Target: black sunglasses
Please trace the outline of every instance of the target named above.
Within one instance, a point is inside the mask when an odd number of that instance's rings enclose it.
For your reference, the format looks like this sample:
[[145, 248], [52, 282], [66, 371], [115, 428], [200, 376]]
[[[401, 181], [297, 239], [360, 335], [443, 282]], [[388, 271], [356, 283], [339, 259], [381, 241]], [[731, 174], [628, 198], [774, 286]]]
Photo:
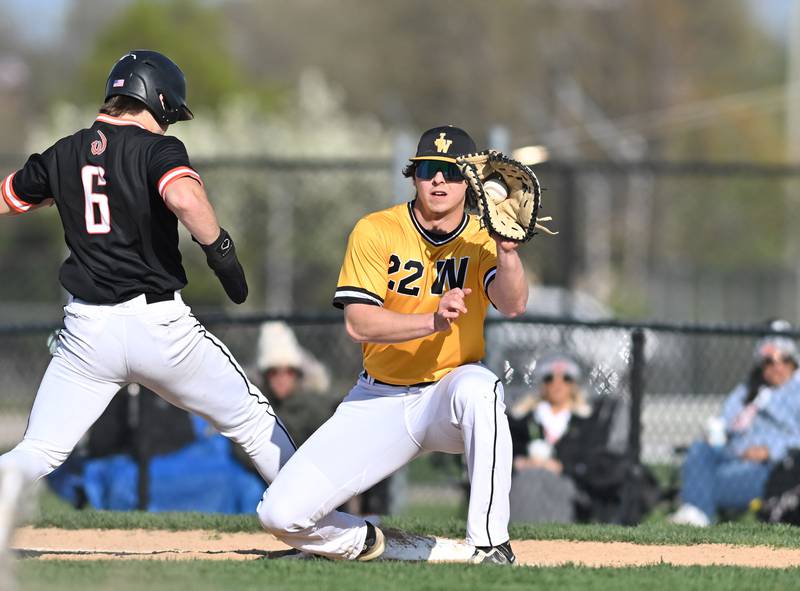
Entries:
[[[548, 384], [554, 381], [554, 374], [548, 374], [543, 377], [543, 382]], [[572, 383], [573, 379], [571, 375], [566, 374], [562, 374], [562, 380], [566, 383]]]
[[772, 357], [768, 357], [763, 360], [762, 365], [765, 367], [771, 366], [779, 361], [785, 364], [794, 363], [794, 359], [790, 356], [781, 356], [778, 360]]
[[441, 172], [446, 182], [456, 182], [464, 180], [463, 176], [457, 165], [450, 162], [431, 160], [424, 160], [416, 162], [415, 171], [415, 176], [420, 179], [425, 180], [430, 180], [434, 178], [438, 172]]

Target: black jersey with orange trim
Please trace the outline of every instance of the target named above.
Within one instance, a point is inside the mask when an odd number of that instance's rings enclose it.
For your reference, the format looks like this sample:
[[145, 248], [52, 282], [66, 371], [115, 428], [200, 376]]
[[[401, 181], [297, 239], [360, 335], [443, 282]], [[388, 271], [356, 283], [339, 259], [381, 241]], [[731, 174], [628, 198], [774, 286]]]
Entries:
[[162, 196], [166, 187], [177, 178], [189, 177], [202, 182], [190, 163], [184, 146], [177, 138], [153, 133], [135, 122], [100, 114], [92, 126], [60, 140], [42, 153], [32, 155], [23, 168], [5, 178], [0, 186], [0, 194], [14, 211], [21, 213], [49, 198], [53, 198], [60, 214], [70, 254], [61, 267], [60, 280], [65, 289], [76, 297], [92, 303], [107, 304], [119, 303], [143, 293], [162, 293], [181, 289], [187, 282], [178, 247], [178, 226], [176, 216], [167, 208]]

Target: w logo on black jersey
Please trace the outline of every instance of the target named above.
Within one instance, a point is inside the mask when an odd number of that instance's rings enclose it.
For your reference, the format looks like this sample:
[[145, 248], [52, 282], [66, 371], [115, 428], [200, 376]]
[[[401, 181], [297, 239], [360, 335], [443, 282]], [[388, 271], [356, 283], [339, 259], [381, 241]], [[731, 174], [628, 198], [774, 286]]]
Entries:
[[441, 295], [445, 292], [457, 288], [463, 288], [465, 283], [466, 275], [469, 262], [469, 257], [463, 257], [459, 259], [457, 265], [455, 257], [436, 261], [436, 277], [431, 287], [431, 293], [435, 295]]
[[92, 155], [97, 156], [101, 155], [105, 150], [107, 146], [107, 139], [101, 130], [96, 130], [100, 138], [101, 139], [92, 141], [90, 150]]

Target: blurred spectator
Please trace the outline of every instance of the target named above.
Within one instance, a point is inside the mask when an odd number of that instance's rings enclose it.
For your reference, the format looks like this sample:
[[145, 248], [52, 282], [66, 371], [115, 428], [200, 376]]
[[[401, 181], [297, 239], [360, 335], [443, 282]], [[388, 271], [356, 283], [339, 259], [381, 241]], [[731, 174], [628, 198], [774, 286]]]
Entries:
[[257, 346], [256, 369], [259, 378], [255, 383], [261, 385], [263, 392], [269, 400], [281, 420], [286, 426], [295, 443], [299, 446], [324, 422], [332, 415], [334, 403], [332, 398], [327, 397], [330, 385], [329, 372], [313, 355], [300, 346], [292, 329], [284, 322], [265, 322], [261, 327]]
[[628, 428], [626, 406], [619, 397], [605, 395], [596, 397], [590, 405], [582, 387], [582, 372], [576, 360], [567, 354], [553, 353], [538, 362], [533, 379], [540, 384], [538, 393], [528, 395], [512, 407], [510, 421], [514, 452], [514, 473], [511, 496], [511, 521], [544, 522], [599, 521], [621, 522], [621, 490], [629, 470], [629, 462], [625, 453]]
[[514, 438], [514, 469], [519, 470], [530, 468], [542, 468], [560, 475], [563, 471], [563, 465], [554, 455], [554, 448], [567, 430], [574, 414], [577, 420], [589, 418], [591, 411], [580, 385], [581, 372], [576, 362], [566, 355], [555, 355], [538, 364], [535, 376], [540, 382], [541, 387], [538, 394], [530, 394], [517, 403], [512, 409], [512, 416], [523, 419], [527, 433], [519, 432], [520, 437]]
[[709, 420], [705, 440], [695, 442], [690, 448], [682, 469], [681, 506], [669, 519], [674, 523], [705, 527], [713, 522], [719, 510], [741, 511], [747, 509], [751, 501], [761, 497], [772, 466], [781, 461], [791, 448], [800, 448], [800, 375], [798, 371], [798, 349], [791, 339], [779, 336], [770, 336], [758, 341], [753, 353], [754, 365], [746, 381], [735, 388], [725, 401], [721, 416]]

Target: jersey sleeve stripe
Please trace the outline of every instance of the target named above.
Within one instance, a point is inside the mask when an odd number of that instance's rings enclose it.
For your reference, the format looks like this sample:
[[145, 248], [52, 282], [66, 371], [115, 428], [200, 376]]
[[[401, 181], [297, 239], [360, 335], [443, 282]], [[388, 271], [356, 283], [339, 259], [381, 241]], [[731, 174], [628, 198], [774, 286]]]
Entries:
[[488, 288], [491, 282], [495, 279], [496, 275], [496, 267], [492, 267], [485, 274], [483, 282], [484, 290], [488, 297]]
[[351, 286], [343, 286], [337, 288], [333, 300], [333, 305], [338, 308], [343, 308], [345, 304], [360, 303], [372, 305], [382, 306], [384, 302], [383, 298], [365, 289]]
[[158, 182], [158, 192], [163, 197], [164, 191], [169, 184], [178, 179], [187, 176], [192, 178], [202, 185], [204, 185], [198, 173], [189, 167], [183, 166], [172, 169], [164, 174]]
[[11, 209], [19, 213], [23, 213], [27, 211], [31, 208], [31, 205], [22, 200], [14, 191], [13, 186], [13, 178], [16, 173], [9, 174], [0, 186], [0, 191], [4, 199]]

